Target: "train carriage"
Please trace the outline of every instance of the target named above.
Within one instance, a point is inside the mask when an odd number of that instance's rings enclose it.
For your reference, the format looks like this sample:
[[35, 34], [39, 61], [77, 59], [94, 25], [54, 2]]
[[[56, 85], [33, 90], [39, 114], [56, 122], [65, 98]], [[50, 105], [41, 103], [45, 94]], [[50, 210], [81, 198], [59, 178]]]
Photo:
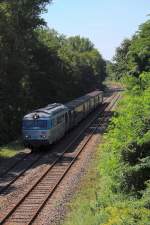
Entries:
[[33, 148], [51, 144], [58, 140], [69, 130], [78, 124], [82, 120], [92, 111], [103, 101], [103, 91], [94, 91], [74, 100], [67, 103], [63, 105], [64, 104], [57, 103], [51, 104], [43, 108], [38, 109], [24, 116], [22, 129], [23, 135], [24, 145]]
[[54, 104], [48, 105], [47, 107], [36, 110], [31, 113], [27, 114], [23, 119], [23, 135], [25, 146], [28, 146], [32, 148], [33, 146], [37, 146], [51, 144], [60, 138], [65, 134], [65, 113], [67, 112], [67, 108], [64, 105], [56, 103]]

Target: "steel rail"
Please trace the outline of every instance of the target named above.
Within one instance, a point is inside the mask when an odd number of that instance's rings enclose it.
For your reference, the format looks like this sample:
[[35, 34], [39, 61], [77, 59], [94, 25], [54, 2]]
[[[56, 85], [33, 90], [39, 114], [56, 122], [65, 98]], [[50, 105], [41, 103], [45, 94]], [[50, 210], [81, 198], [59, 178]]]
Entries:
[[[50, 198], [59, 185], [60, 183], [66, 175], [69, 170], [75, 162], [78, 157], [81, 153], [85, 147], [89, 142], [89, 141], [92, 137], [94, 133], [97, 129], [99, 125], [99, 123], [93, 130], [87, 140], [78, 152], [74, 158], [68, 166], [61, 177], [60, 178], [59, 180], [53, 188], [51, 192], [49, 193], [47, 197], [43, 202], [33, 217], [26, 225], [32, 225], [35, 220], [39, 214], [41, 210], [42, 210], [46, 203]], [[118, 96], [115, 102], [116, 104], [116, 102], [120, 96]], [[115, 105], [110, 106], [112, 107]]]
[[31, 152], [26, 154], [25, 155], [16, 161], [12, 166], [7, 169], [2, 173], [0, 174], [0, 178], [2, 178], [6, 176], [6, 174], [7, 174], [14, 168], [19, 164], [23, 161], [22, 160], [26, 159], [26, 158], [32, 154]]
[[[31, 168], [32, 168], [32, 166], [38, 162], [41, 158], [41, 157], [45, 156], [42, 154], [40, 155], [39, 156], [36, 160], [35, 160], [27, 167], [21, 172], [12, 179], [9, 183], [4, 186], [5, 187], [0, 188], [0, 195], [1, 195], [17, 180], [22, 176]], [[5, 175], [19, 164], [25, 159], [31, 155], [35, 153], [33, 153], [32, 152], [28, 154], [21, 159], [20, 158], [19, 162], [17, 162], [11, 167], [1, 176], [0, 175], [0, 179], [3, 179]], [[66, 148], [68, 147], [68, 148], [70, 147], [70, 143]], [[87, 127], [86, 125], [85, 127]], [[77, 137], [78, 139], [78, 136]]]
[[[59, 156], [47, 170], [34, 185], [30, 189], [23, 197], [23, 198], [19, 200], [19, 201], [15, 206], [2, 220], [0, 224], [4, 224], [8, 219], [15, 211], [27, 197], [34, 189], [43, 179], [48, 173], [63, 156], [68, 150], [71, 146], [75, 144], [75, 143], [88, 128], [98, 117], [97, 114], [88, 124], [76, 137], [67, 147], [64, 152], [59, 155]], [[74, 162], [75, 160], [82, 151], [87, 144], [91, 138], [96, 128], [100, 125], [98, 124], [97, 126], [88, 138], [86, 142], [82, 147], [74, 159], [66, 170], [64, 174], [62, 176], [59, 181], [55, 186], [51, 192], [47, 197], [42, 204], [38, 209], [38, 210], [34, 216], [32, 218], [28, 224], [28, 225], [32, 224], [32, 223], [47, 201], [51, 196], [63, 178]], [[104, 107], [103, 112], [104, 113], [105, 113], [104, 110], [106, 110], [108, 108], [113, 107], [114, 103], [112, 106], [110, 106], [111, 104], [110, 102], [109, 106]], [[115, 103], [118, 100], [119, 96], [115, 97]], [[102, 110], [99, 111], [102, 112]]]
[[[77, 153], [73, 160], [71, 162], [66, 169], [63, 174], [60, 178], [59, 180], [53, 188], [51, 192], [49, 193], [47, 197], [43, 202], [39, 208], [36, 213], [30, 221], [31, 222], [29, 222], [25, 225], [32, 225], [32, 224], [38, 215], [45, 205], [46, 203], [52, 195], [57, 188], [60, 183], [66, 175], [67, 173], [74, 163], [85, 147], [89, 142], [89, 141], [92, 137], [95, 132], [98, 128], [100, 124], [99, 122], [96, 127], [93, 130], [89, 136], [84, 144], [81, 148]], [[114, 104], [110, 105], [109, 109], [113, 107], [120, 96], [117, 96], [117, 98], [115, 98]], [[102, 118], [103, 119], [105, 116], [102, 117]], [[106, 112], [107, 114], [107, 111]]]
[[[0, 195], [1, 195], [17, 180], [22, 176], [31, 168], [32, 168], [32, 166], [38, 162], [41, 158], [42, 157], [45, 155], [41, 154], [37, 159], [32, 162], [29, 166], [22, 170], [23, 171], [18, 174], [13, 178], [12, 178], [10, 182], [4, 186], [5, 187], [0, 188]], [[17, 162], [0, 176], [0, 179], [3, 179], [6, 174], [8, 174], [8, 172], [9, 172], [14, 168], [19, 165], [22, 161], [23, 160], [24, 160], [34, 154], [32, 151], [31, 153], [30, 153], [26, 155], [21, 159]], [[67, 146], [70, 147], [70, 146], [71, 145]]]
[[[1, 188], [0, 189], [0, 195], [2, 195], [12, 184], [22, 176], [35, 164], [42, 158], [40, 157], [44, 157], [43, 156], [41, 153], [37, 158], [38, 159], [36, 159], [29, 165], [24, 169], [21, 171], [23, 172], [21, 172], [11, 180], [8, 184]], [[30, 154], [32, 154], [31, 152]]]

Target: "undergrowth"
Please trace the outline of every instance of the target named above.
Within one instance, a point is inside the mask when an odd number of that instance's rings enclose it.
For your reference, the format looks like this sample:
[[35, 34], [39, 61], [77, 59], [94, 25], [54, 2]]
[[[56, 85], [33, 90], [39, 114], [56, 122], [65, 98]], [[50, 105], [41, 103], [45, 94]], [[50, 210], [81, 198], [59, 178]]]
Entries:
[[[123, 82], [126, 83], [126, 90], [116, 112], [112, 119], [106, 134], [104, 136], [104, 144], [100, 146], [100, 154], [97, 160], [95, 172], [93, 173], [94, 187], [91, 182], [84, 186], [74, 202], [72, 206], [72, 211], [65, 224], [66, 225], [150, 225], [150, 73], [144, 73], [140, 76], [140, 80], [136, 78], [126, 77]], [[89, 200], [89, 196], [94, 196]], [[89, 179], [87, 176], [87, 182]]]
[[0, 157], [3, 158], [9, 158], [15, 156], [23, 147], [20, 141], [16, 141], [11, 143], [7, 145], [5, 145], [0, 147]]

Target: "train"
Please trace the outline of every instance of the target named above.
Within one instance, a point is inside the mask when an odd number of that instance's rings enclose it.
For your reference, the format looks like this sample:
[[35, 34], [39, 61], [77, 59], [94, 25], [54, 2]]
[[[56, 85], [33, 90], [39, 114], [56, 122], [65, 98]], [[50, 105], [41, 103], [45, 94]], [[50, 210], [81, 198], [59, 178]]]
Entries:
[[68, 102], [66, 104], [56, 103], [50, 104], [45, 107], [37, 109], [29, 113], [23, 117], [22, 128], [22, 134], [23, 138], [24, 146], [29, 148], [33, 150], [41, 148], [43, 146], [48, 146], [52, 144], [62, 138], [67, 132], [78, 124], [103, 102], [103, 91], [97, 90], [89, 93], [83, 96]]

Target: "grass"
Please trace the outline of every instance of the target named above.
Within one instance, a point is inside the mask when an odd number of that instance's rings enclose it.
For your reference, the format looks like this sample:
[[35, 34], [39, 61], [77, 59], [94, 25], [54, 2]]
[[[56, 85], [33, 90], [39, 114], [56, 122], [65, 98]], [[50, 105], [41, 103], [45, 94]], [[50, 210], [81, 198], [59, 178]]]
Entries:
[[1, 146], [0, 149], [0, 157], [6, 158], [10, 158], [18, 154], [23, 147], [24, 146], [22, 146], [20, 141], [16, 141], [14, 142], [13, 142], [5, 146]]
[[105, 86], [110, 87], [116, 86], [121, 87], [122, 87], [122, 83], [119, 81], [112, 80], [106, 79], [103, 83]]
[[100, 183], [100, 176], [98, 172], [99, 169], [98, 166], [100, 154], [100, 151], [98, 150], [94, 156], [93, 158], [94, 158], [87, 173], [83, 179], [83, 181], [79, 188], [79, 189], [76, 195], [73, 200], [69, 205], [69, 212], [66, 219], [65, 220], [63, 225], [89, 225], [93, 224], [94, 215], [95, 215], [94, 211], [93, 211], [95, 208], [95, 203], [97, 198], [97, 194], [96, 194], [99, 189]]
[[101, 150], [101, 146], [99, 146], [89, 169], [81, 184], [77, 193], [72, 201], [68, 206], [69, 211], [62, 225], [150, 225], [150, 210], [145, 208], [142, 204], [140, 207], [138, 200], [133, 198], [129, 198], [121, 194], [114, 195], [108, 193], [108, 197], [106, 193], [109, 190], [103, 190], [102, 183], [103, 183], [102, 178], [99, 173], [99, 167]]
[[[150, 192], [150, 179], [145, 176], [141, 176], [142, 172], [148, 174], [150, 166], [149, 161], [149, 148], [147, 147], [150, 142], [149, 120], [149, 91], [147, 91], [140, 95], [141, 96], [126, 93], [118, 108], [117, 113], [113, 118], [113, 122], [105, 135], [103, 139], [104, 144], [99, 146], [98, 150], [87, 174], [84, 178], [79, 190], [73, 200], [69, 205], [70, 212], [68, 214], [63, 225], [150, 225], [150, 200], [149, 196]], [[135, 156], [139, 158], [139, 154], [135, 155], [135, 151], [137, 153], [141, 151], [140, 158], [137, 162], [136, 167], [129, 164], [131, 159], [135, 160]], [[143, 183], [148, 185], [143, 189], [138, 189], [137, 185]], [[124, 148], [131, 143], [135, 143], [139, 143], [136, 148], [132, 144], [130, 148]], [[121, 157], [124, 149], [126, 154], [126, 158]], [[126, 173], [130, 179], [124, 179]], [[145, 118], [142, 121], [141, 118]], [[132, 156], [133, 153], [134, 159]]]

